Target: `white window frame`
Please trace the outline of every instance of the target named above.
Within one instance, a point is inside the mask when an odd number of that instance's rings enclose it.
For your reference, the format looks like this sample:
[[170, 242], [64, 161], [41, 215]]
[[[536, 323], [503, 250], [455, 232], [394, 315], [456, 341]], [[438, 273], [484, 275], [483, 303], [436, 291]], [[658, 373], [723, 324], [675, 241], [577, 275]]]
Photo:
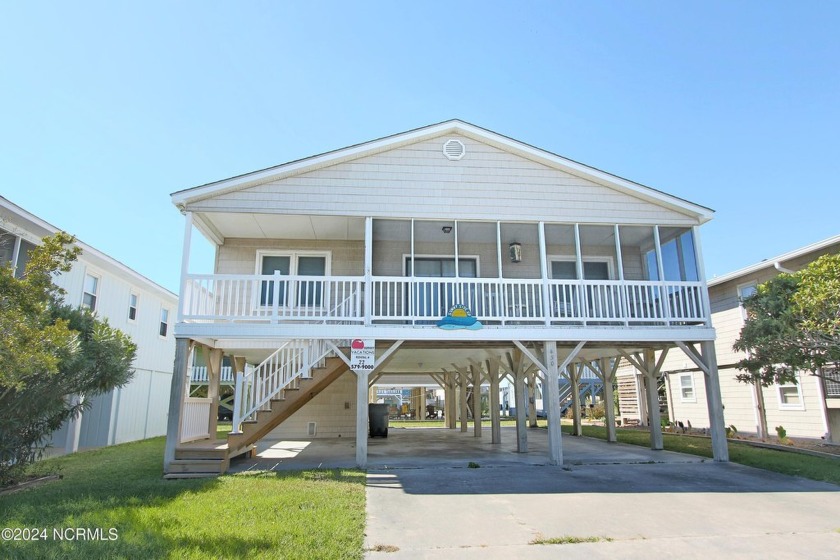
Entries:
[[[290, 272], [289, 276], [298, 276], [298, 257], [325, 257], [325, 277], [331, 277], [331, 259], [332, 253], [328, 250], [299, 250], [291, 249], [289, 250], [257, 250], [256, 255], [255, 274], [259, 276], [262, 275], [263, 257], [282, 257], [286, 256], [290, 257]], [[252, 296], [255, 298], [253, 304], [255, 308], [266, 309], [270, 309], [272, 305], [262, 305], [259, 303], [260, 299], [260, 291], [258, 288]], [[286, 308], [296, 308], [300, 307], [296, 301], [291, 305], [288, 298], [281, 307]]]
[[[137, 316], [139, 305], [139, 300], [140, 298], [138, 293], [131, 291], [129, 295], [129, 300], [128, 309], [127, 320], [132, 323], [137, 323]], [[132, 308], [134, 311], [134, 317], [131, 316]], [[132, 305], [132, 298], [134, 298], [134, 305]]]
[[[476, 279], [481, 278], [480, 255], [464, 255], [458, 254], [458, 260], [474, 260], [476, 268]], [[422, 259], [451, 259], [455, 261], [455, 255], [430, 254], [413, 254], [413, 260]], [[407, 264], [412, 260], [412, 253], [402, 253], [402, 276], [408, 277], [407, 268], [408, 268]], [[472, 279], [471, 277], [458, 276], [457, 278]], [[443, 277], [446, 278], [454, 278], [452, 277]]]
[[[88, 309], [92, 312], [97, 312], [99, 304], [101, 288], [102, 275], [96, 272], [90, 270], [86, 270], [83, 277], [81, 298], [79, 307]], [[92, 308], [85, 303], [85, 296], [89, 294], [86, 290], [87, 277], [94, 278], [96, 282], [95, 289], [95, 293], [91, 294], [94, 299], [94, 304]]]
[[[678, 386], [680, 397], [680, 401], [686, 403], [697, 403], [697, 397], [696, 386], [694, 378], [694, 373], [690, 372], [679, 373], [677, 377], [678, 381]], [[686, 397], [684, 393], [684, 388], [683, 381], [684, 377], [690, 379], [691, 397]]]
[[[804, 411], [805, 409], [804, 396], [802, 390], [802, 381], [799, 374], [797, 372], [796, 377], [797, 383], [776, 384], [774, 385], [778, 403], [779, 410], [799, 410]], [[782, 392], [783, 389], [791, 388], [792, 387], [796, 388], [796, 392], [798, 399], [798, 403], [785, 403]]]
[[[605, 262], [608, 266], [608, 273], [609, 279], [604, 281], [611, 281], [615, 279], [615, 261], [614, 257], [608, 256], [583, 256], [581, 259], [581, 266], [583, 269], [583, 263], [590, 262]], [[548, 267], [547, 274], [550, 279], [554, 279], [552, 275], [552, 262], [570, 262], [577, 263], [577, 259], [575, 255], [548, 255]], [[578, 278], [574, 280], [585, 280], [585, 278]]]
[[743, 320], [745, 321], [747, 317], [746, 311], [743, 305], [742, 289], [750, 287], [756, 289], [758, 284], [755, 280], [750, 282], [742, 283], [737, 285], [736, 288], [739, 307], [741, 311], [741, 315]]
[[[171, 311], [168, 307], [161, 306], [159, 316], [158, 331], [158, 335], [160, 339], [165, 339], [169, 336], [171, 331], [170, 327]], [[161, 335], [161, 327], [165, 324], [166, 326], [166, 333]], [[163, 320], [164, 311], [166, 314], [166, 321]]]
[[286, 256], [290, 257], [290, 276], [297, 276], [297, 259], [300, 257], [325, 257], [325, 276], [331, 276], [331, 251], [301, 250], [258, 250], [256, 254], [255, 275], [262, 275], [262, 261], [264, 257], [279, 257]]

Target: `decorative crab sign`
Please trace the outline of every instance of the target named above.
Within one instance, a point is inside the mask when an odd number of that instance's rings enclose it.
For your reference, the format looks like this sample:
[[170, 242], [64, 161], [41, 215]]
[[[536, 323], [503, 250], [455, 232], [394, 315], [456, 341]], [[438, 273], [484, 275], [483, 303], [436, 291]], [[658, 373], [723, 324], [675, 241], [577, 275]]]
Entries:
[[352, 369], [357, 372], [361, 372], [365, 371], [369, 372], [373, 370], [375, 366], [375, 339], [354, 339], [351, 341], [350, 364]]

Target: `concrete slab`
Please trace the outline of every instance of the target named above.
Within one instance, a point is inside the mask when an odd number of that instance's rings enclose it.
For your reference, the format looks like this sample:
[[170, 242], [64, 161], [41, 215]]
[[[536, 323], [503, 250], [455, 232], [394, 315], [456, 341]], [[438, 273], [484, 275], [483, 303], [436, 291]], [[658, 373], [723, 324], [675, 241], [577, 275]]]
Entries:
[[[502, 444], [491, 444], [489, 430], [484, 430], [481, 437], [475, 437], [472, 431], [466, 432], [437, 428], [389, 429], [388, 438], [372, 438], [368, 440], [368, 469], [443, 467], [466, 467], [471, 461], [485, 467], [512, 465], [546, 465], [548, 461], [547, 429], [528, 429], [529, 453], [517, 453], [515, 427], [504, 427], [502, 431]], [[263, 440], [257, 444], [257, 457], [250, 459], [237, 459], [232, 462], [230, 471], [303, 469], [308, 468], [351, 468], [355, 466], [355, 443], [354, 439], [333, 438], [306, 440]], [[594, 439], [563, 436], [564, 465], [652, 463], [661, 462], [703, 462], [702, 458], [623, 444], [609, 444]]]

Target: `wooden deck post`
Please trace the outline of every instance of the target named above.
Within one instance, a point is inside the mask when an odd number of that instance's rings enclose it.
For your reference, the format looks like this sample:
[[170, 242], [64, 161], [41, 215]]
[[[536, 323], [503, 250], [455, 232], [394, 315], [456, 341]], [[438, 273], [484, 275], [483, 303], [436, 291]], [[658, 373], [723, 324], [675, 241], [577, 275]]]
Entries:
[[652, 450], [662, 450], [664, 446], [662, 430], [660, 419], [660, 414], [658, 394], [658, 373], [655, 362], [655, 354], [653, 349], [644, 349], [644, 367], [643, 374], [645, 379], [650, 436], [650, 445]]
[[175, 457], [175, 449], [180, 442], [181, 428], [181, 419], [185, 394], [185, 389], [188, 371], [192, 343], [189, 339], [176, 338], [176, 349], [171, 386], [169, 409], [167, 421], [167, 435], [164, 456], [164, 473], [168, 474], [170, 465]]
[[517, 362], [514, 372], [515, 377], [514, 382], [514, 391], [516, 414], [517, 448], [517, 453], [527, 453], [528, 449], [526, 412], [527, 400], [525, 382], [525, 374], [520, 354], [520, 358]]
[[223, 360], [223, 349], [209, 349], [207, 360], [208, 384], [208, 398], [212, 399], [209, 414], [208, 431], [211, 440], [215, 439], [218, 425], [218, 419], [219, 399], [221, 371]]
[[544, 363], [545, 369], [544, 402], [547, 401], [549, 464], [558, 465], [563, 465], [562, 438], [560, 416], [559, 393], [559, 373], [558, 366], [557, 345], [555, 341], [544, 342]]
[[464, 433], [468, 431], [468, 412], [467, 391], [468, 379], [465, 370], [458, 370], [458, 378], [460, 382], [459, 391], [459, 405], [460, 431]]
[[725, 432], [725, 422], [722, 403], [714, 341], [706, 341], [701, 343], [702, 358], [707, 368], [705, 383], [707, 405], [710, 422], [711, 440], [714, 460], [718, 462], [729, 462], [728, 445]]
[[609, 358], [601, 358], [600, 365], [604, 387], [603, 396], [604, 394], [605, 417], [607, 437], [607, 441], [613, 443], [617, 442], [615, 418], [615, 409], [613, 384], [620, 360], [617, 357], [611, 367]]
[[573, 412], [573, 434], [576, 436], [582, 436], [582, 424], [580, 398], [580, 391], [581, 367], [573, 363], [568, 366], [569, 377], [571, 385], [572, 410]]
[[359, 468], [366, 468], [368, 456], [368, 432], [369, 414], [368, 407], [369, 385], [369, 371], [353, 371], [357, 376], [357, 380], [356, 403], [357, 407], [356, 420], [356, 463]]
[[538, 426], [537, 419], [536, 398], [537, 392], [536, 393], [537, 375], [536, 371], [532, 370], [527, 376], [528, 384], [528, 423], [529, 427], [535, 428]]
[[470, 368], [473, 387], [472, 398], [472, 405], [474, 425], [474, 437], [480, 438], [482, 433], [481, 414], [481, 390], [482, 372], [477, 366], [471, 366]]
[[500, 399], [500, 374], [498, 366], [494, 366], [489, 359], [486, 363], [489, 377], [490, 387], [490, 406], [491, 428], [491, 444], [501, 444], [501, 422]]

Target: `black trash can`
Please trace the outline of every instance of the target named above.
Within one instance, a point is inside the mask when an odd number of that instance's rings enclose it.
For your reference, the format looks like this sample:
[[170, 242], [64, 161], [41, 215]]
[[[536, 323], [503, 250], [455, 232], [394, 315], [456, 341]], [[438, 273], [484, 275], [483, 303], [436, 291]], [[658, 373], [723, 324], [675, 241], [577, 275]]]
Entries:
[[369, 403], [369, 433], [370, 437], [387, 437], [388, 433], [389, 417], [389, 404], [383, 404]]

